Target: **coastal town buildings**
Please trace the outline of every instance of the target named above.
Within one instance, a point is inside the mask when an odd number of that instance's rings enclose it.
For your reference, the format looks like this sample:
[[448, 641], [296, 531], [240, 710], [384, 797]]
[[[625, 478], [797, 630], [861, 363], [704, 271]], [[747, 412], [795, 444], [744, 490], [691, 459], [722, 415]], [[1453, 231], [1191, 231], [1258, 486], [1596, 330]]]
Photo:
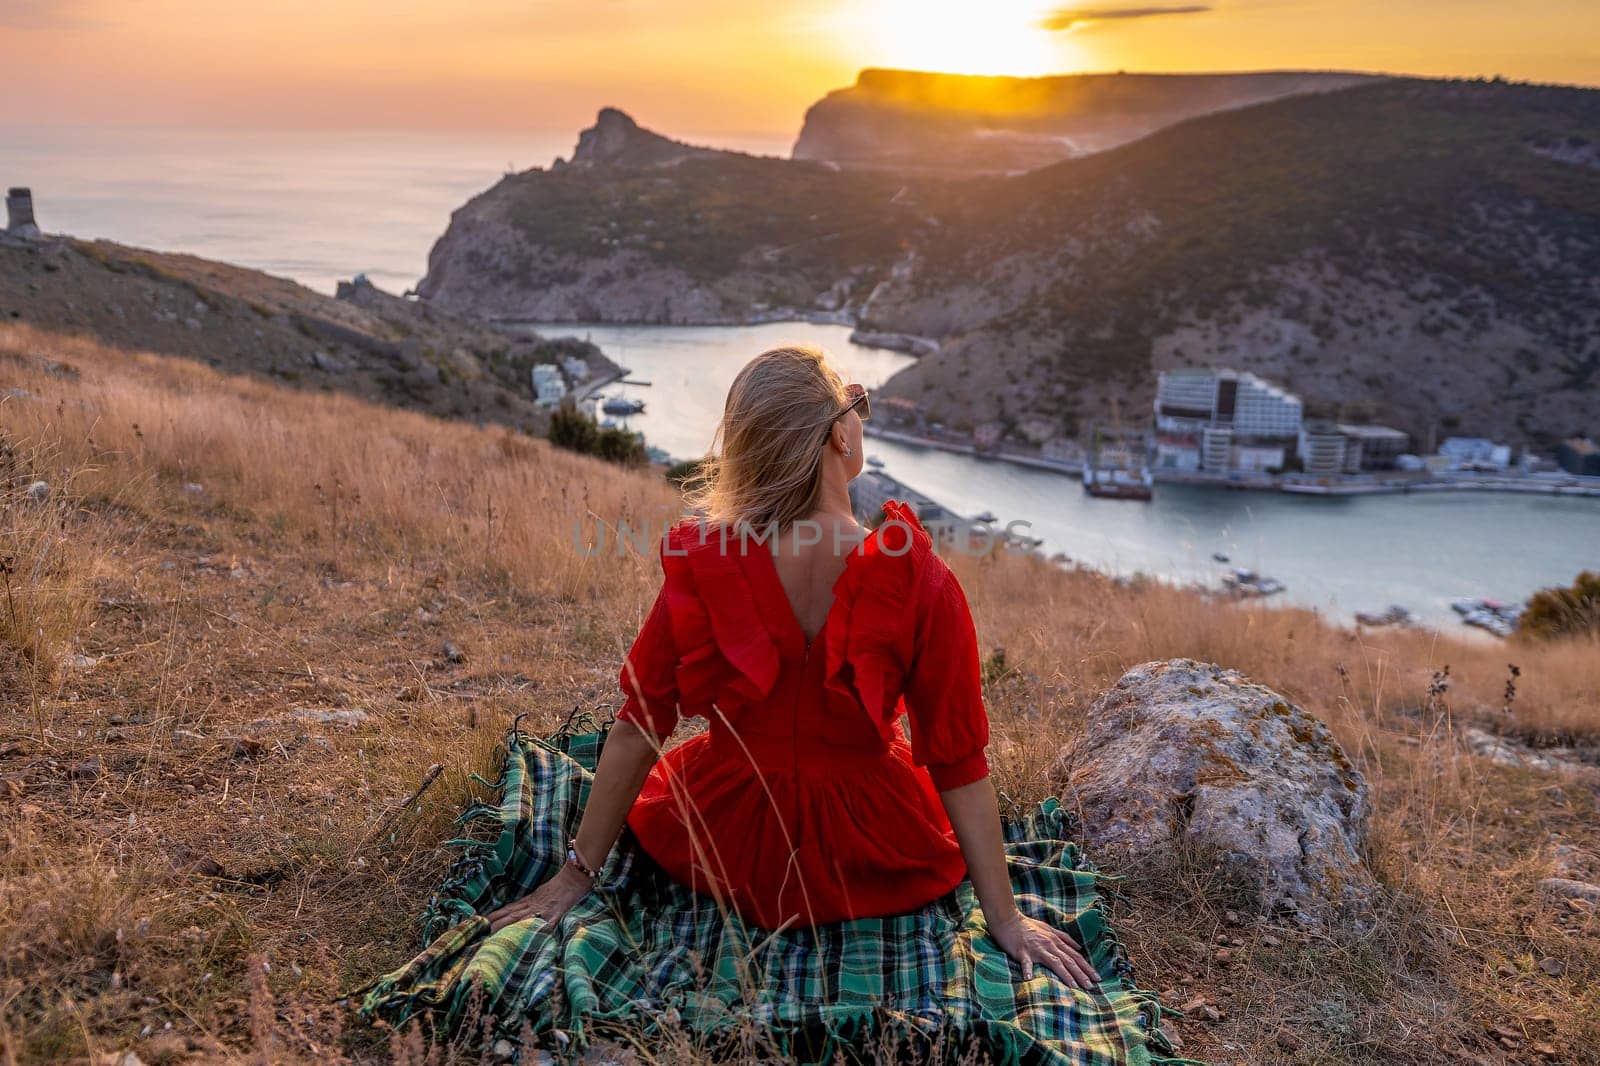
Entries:
[[559, 367], [554, 364], [535, 364], [531, 370], [531, 383], [538, 405], [547, 407], [557, 405], [566, 394], [566, 386]]

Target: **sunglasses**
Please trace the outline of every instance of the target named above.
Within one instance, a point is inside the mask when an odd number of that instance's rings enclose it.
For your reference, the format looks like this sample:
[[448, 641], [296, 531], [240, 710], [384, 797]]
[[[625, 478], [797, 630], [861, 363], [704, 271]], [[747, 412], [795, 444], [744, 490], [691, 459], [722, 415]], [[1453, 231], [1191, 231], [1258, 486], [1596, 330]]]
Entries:
[[851, 384], [846, 386], [845, 391], [848, 402], [835, 419], [844, 415], [855, 409], [859, 408], [859, 417], [864, 421], [869, 420], [871, 416], [871, 407], [870, 398], [865, 386], [858, 384]]

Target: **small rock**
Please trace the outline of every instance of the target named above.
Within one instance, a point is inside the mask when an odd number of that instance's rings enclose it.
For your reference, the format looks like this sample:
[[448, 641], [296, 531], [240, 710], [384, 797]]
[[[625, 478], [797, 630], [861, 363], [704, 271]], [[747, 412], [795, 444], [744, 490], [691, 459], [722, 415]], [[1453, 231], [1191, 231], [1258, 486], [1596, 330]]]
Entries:
[[99, 1060], [100, 1066], [145, 1066], [143, 1060], [133, 1051], [104, 1053]]
[[1220, 966], [1227, 966], [1233, 961], [1231, 948], [1220, 948], [1216, 950], [1214, 957], [1216, 963]]
[[499, 1061], [508, 1062], [515, 1058], [516, 1048], [507, 1040], [502, 1038], [496, 1041], [491, 1049], [493, 1057]]
[[253, 738], [241, 737], [232, 739], [231, 748], [232, 757], [252, 759], [257, 758], [264, 754], [267, 746], [261, 741]]
[[35, 502], [42, 502], [48, 498], [50, 491], [50, 487], [48, 483], [42, 480], [38, 480], [31, 483], [26, 490], [26, 497]]
[[150, 1037], [143, 1046], [145, 1056], [153, 1066], [169, 1066], [183, 1062], [189, 1058], [188, 1042], [176, 1033], [164, 1032]]
[[128, 735], [122, 728], [113, 727], [106, 730], [104, 737], [105, 741], [109, 743], [120, 743], [124, 742], [128, 739]]
[[194, 317], [186, 317], [184, 321], [185, 326], [192, 331], [198, 331], [203, 328], [200, 320]]
[[171, 560], [164, 560], [160, 565], [159, 569], [164, 572], [171, 572], [177, 569], [176, 564]]
[[1218, 1008], [1208, 1004], [1201, 1007], [1199, 1012], [1199, 1016], [1202, 1020], [1213, 1023], [1221, 1021], [1225, 1014]]
[[1174, 1052], [1181, 1053], [1183, 1049], [1183, 1041], [1181, 1035], [1175, 1025], [1168, 1023], [1164, 1023], [1161, 1030]]
[[1563, 899], [1577, 899], [1600, 904], [1600, 884], [1579, 881], [1566, 878], [1546, 878], [1539, 881], [1539, 887], [1547, 896]]
[[1229, 909], [1225, 911], [1225, 919], [1230, 926], [1237, 926], [1241, 924], [1241, 916], [1237, 910]]
[[1282, 943], [1281, 939], [1274, 935], [1270, 934], [1265, 934], [1260, 939], [1260, 943], [1264, 948], [1274, 949], [1280, 947]]
[[1178, 1009], [1185, 1015], [1191, 1015], [1197, 1012], [1207, 1004], [1203, 996], [1196, 996], [1185, 1002]]
[[1561, 976], [1565, 971], [1566, 967], [1561, 961], [1551, 957], [1547, 957], [1540, 960], [1537, 964], [1540, 970], [1550, 977]]
[[193, 482], [185, 482], [182, 486], [182, 490], [185, 494], [192, 495], [202, 495], [205, 491], [203, 485]]
[[1501, 963], [1496, 968], [1496, 975], [1504, 979], [1514, 979], [1519, 976], [1517, 969], [1508, 963]]
[[1287, 1052], [1292, 1052], [1298, 1049], [1300, 1045], [1299, 1039], [1289, 1029], [1278, 1030], [1274, 1041], [1280, 1049]]
[[354, 726], [366, 720], [368, 716], [366, 712], [356, 709], [311, 709], [301, 708], [294, 711], [290, 717], [298, 720], [343, 726]]
[[70, 779], [92, 781], [98, 779], [102, 771], [101, 760], [97, 757], [90, 757], [71, 766], [68, 772]]
[[195, 731], [184, 729], [174, 729], [171, 735], [173, 740], [180, 743], [190, 744], [203, 743], [208, 739], [204, 735]]
[[214, 879], [223, 879], [226, 875], [224, 867], [212, 856], [205, 854], [177, 864], [176, 868], [179, 873]]
[[466, 655], [452, 642], [446, 641], [443, 646], [442, 653], [447, 661], [454, 664], [461, 664], [466, 662]]

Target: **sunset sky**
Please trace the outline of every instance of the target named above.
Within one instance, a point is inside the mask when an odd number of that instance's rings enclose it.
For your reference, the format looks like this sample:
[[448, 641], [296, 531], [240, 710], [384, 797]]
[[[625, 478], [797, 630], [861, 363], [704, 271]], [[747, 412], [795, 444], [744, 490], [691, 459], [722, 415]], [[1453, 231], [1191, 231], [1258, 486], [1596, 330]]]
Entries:
[[620, 105], [648, 125], [670, 132], [791, 135], [807, 105], [830, 89], [848, 85], [863, 66], [1022, 74], [1108, 70], [1175, 71], [1324, 68], [1516, 78], [1600, 85], [1600, 0], [1215, 0], [1190, 3], [1112, 0], [1067, 6], [1003, 0], [948, 4], [939, 0], [534, 0], [272, 0], [0, 0], [0, 82], [8, 124], [27, 114], [33, 122], [225, 125], [247, 128], [485, 130], [579, 128], [604, 104]]

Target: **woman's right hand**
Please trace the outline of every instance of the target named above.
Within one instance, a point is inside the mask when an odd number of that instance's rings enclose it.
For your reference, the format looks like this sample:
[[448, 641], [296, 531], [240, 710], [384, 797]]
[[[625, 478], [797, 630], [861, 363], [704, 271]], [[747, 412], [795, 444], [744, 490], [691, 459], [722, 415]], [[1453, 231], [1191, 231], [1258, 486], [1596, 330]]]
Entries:
[[491, 935], [507, 926], [530, 917], [538, 917], [553, 925], [592, 889], [592, 882], [581, 872], [569, 864], [563, 866], [559, 872], [530, 893], [488, 914]]
[[989, 932], [1007, 954], [1021, 966], [1024, 980], [1031, 979], [1035, 963], [1041, 964], [1070, 985], [1087, 990], [1097, 986], [1100, 979], [1070, 934], [1045, 922], [1013, 912], [1012, 916], [998, 925], [990, 925]]

